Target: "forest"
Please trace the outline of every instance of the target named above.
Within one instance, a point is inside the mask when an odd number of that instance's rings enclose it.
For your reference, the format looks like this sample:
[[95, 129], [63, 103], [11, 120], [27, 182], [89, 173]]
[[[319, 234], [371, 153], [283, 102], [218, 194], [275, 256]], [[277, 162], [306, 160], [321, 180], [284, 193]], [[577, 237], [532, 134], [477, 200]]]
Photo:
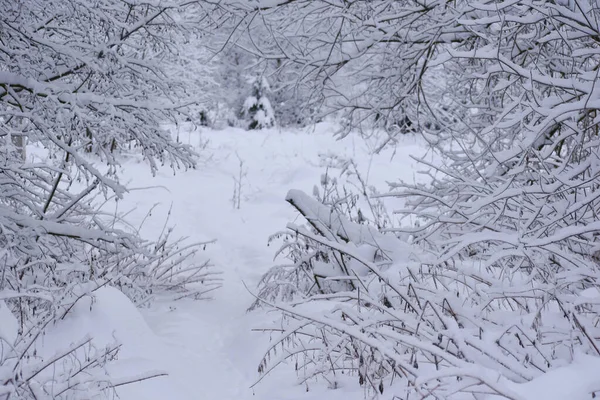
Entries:
[[388, 400], [587, 400], [600, 395], [600, 97], [600, 2], [591, 0], [0, 0], [0, 400], [85, 399]]

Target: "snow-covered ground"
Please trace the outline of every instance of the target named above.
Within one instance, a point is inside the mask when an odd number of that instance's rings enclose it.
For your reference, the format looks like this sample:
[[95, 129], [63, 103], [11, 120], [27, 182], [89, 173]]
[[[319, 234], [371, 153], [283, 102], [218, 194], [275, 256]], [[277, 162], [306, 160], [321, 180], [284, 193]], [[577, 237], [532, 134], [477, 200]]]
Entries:
[[[138, 309], [117, 289], [105, 287], [80, 300], [60, 324], [46, 333], [40, 351], [51, 357], [56, 349], [65, 349], [89, 335], [97, 347], [121, 342], [118, 359], [109, 364], [110, 380], [115, 383], [141, 379], [136, 383], [119, 386], [116, 395], [122, 400], [215, 400], [239, 400], [250, 399], [273, 400], [358, 400], [366, 396], [356, 385], [328, 389], [325, 383], [299, 384], [293, 367], [277, 369], [256, 385], [258, 364], [269, 344], [269, 335], [255, 331], [277, 320], [277, 315], [261, 310], [247, 311], [260, 278], [274, 262], [273, 257], [277, 245], [268, 246], [268, 237], [299, 217], [284, 200], [288, 189], [299, 189], [311, 194], [325, 170], [323, 155], [353, 159], [368, 183], [384, 189], [386, 181], [401, 179], [407, 181], [422, 180], [416, 172], [417, 164], [411, 157], [426, 154], [426, 148], [420, 140], [412, 136], [403, 137], [397, 147], [374, 155], [368, 141], [352, 136], [336, 141], [333, 126], [323, 123], [314, 129], [292, 131], [266, 130], [249, 132], [235, 129], [221, 131], [172, 127], [173, 135], [199, 149], [201, 156], [198, 169], [176, 172], [165, 167], [152, 177], [147, 165], [135, 153], [125, 157], [122, 166], [122, 180], [131, 190], [123, 201], [109, 203], [106, 208], [126, 215], [132, 225], [141, 227], [142, 235], [149, 239], [157, 239], [165, 225], [165, 220], [170, 212], [167, 225], [174, 228], [174, 237], [184, 236], [193, 242], [217, 240], [200, 255], [207, 258], [221, 271], [222, 287], [212, 293], [213, 299], [209, 301], [180, 300], [175, 302], [156, 299], [149, 307]], [[551, 372], [529, 383], [520, 385], [505, 383], [515, 392], [515, 399], [538, 400], [583, 400], [600, 387], [596, 374], [600, 367], [598, 358], [575, 354], [575, 364]], [[0, 308], [0, 319], [10, 322], [15, 319]], [[239, 208], [233, 198], [240, 192]], [[329, 172], [334, 176], [340, 172], [334, 169]]]
[[[152, 214], [144, 223], [142, 230], [144, 237], [154, 238], [162, 231], [167, 212], [171, 209], [169, 225], [174, 226], [174, 236], [186, 236], [192, 241], [217, 240], [205, 253], [222, 273], [222, 287], [213, 293], [212, 301], [183, 300], [176, 303], [154, 302], [150, 308], [141, 310], [143, 320], [131, 314], [130, 307], [113, 304], [112, 309], [121, 309], [125, 316], [115, 315], [113, 320], [103, 320], [104, 329], [112, 332], [123, 345], [118, 361], [113, 368], [113, 374], [127, 377], [148, 372], [165, 371], [168, 376], [120, 387], [120, 399], [266, 399], [323, 398], [324, 385], [310, 385], [308, 393], [305, 386], [297, 385], [293, 369], [280, 369], [252, 389], [258, 377], [257, 367], [268, 342], [268, 335], [251, 330], [277, 318], [262, 311], [246, 312], [253, 299], [252, 294], [260, 277], [273, 263], [274, 246], [267, 246], [269, 236], [285, 227], [286, 223], [298, 217], [284, 199], [288, 189], [300, 189], [310, 193], [325, 169], [318, 154], [332, 154], [354, 159], [371, 184], [382, 187], [387, 179], [413, 179], [415, 163], [409, 156], [423, 153], [424, 147], [413, 137], [408, 137], [395, 149], [372, 157], [368, 143], [352, 135], [338, 142], [333, 136], [333, 126], [323, 124], [314, 129], [293, 132], [276, 130], [248, 131], [236, 130], [212, 131], [204, 129], [172, 128], [181, 142], [204, 147], [198, 169], [174, 173], [166, 167], [153, 178], [146, 165], [134, 156], [123, 162], [122, 181], [132, 188], [146, 188], [132, 191], [117, 205], [120, 213], [129, 212], [128, 220], [137, 226], [152, 208]], [[241, 200], [239, 210], [232, 203], [235, 182], [240, 176], [241, 167]], [[329, 400], [346, 396], [343, 390], [326, 393]], [[90, 332], [111, 338], [110, 332]]]

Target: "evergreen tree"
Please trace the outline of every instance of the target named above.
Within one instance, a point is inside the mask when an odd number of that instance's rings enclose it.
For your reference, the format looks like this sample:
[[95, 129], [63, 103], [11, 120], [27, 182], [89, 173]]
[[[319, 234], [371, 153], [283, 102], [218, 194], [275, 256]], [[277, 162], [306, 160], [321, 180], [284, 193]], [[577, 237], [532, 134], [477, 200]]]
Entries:
[[243, 105], [241, 116], [248, 121], [248, 129], [260, 129], [273, 127], [275, 123], [274, 112], [267, 95], [271, 91], [267, 80], [263, 77], [258, 77], [253, 81], [251, 95], [247, 97]]

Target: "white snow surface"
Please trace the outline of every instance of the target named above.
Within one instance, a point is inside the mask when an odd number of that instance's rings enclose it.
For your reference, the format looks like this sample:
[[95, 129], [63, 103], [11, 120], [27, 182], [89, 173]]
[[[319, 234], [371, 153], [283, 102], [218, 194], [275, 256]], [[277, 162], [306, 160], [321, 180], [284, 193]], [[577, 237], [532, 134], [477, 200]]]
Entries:
[[12, 314], [8, 308], [3, 300], [0, 300], [0, 346], [2, 346], [3, 342], [12, 343], [16, 340], [18, 332], [18, 321]]
[[[176, 172], [164, 167], [153, 178], [146, 164], [136, 154], [126, 155], [122, 165], [123, 182], [132, 190], [120, 202], [109, 205], [128, 215], [128, 220], [135, 226], [142, 224], [141, 233], [149, 239], [158, 238], [170, 209], [169, 226], [174, 227], [174, 237], [185, 236], [194, 242], [216, 239], [202, 255], [210, 259], [222, 273], [223, 286], [213, 293], [213, 301], [180, 300], [176, 302], [156, 300], [149, 307], [138, 309], [116, 288], [102, 287], [81, 299], [63, 322], [45, 334], [40, 350], [48, 356], [90, 336], [97, 348], [121, 342], [118, 359], [109, 364], [110, 379], [116, 383], [147, 376], [165, 374], [159, 377], [119, 387], [117, 393], [120, 400], [243, 400], [248, 399], [271, 400], [356, 400], [365, 398], [365, 393], [355, 385], [343, 385], [334, 391], [322, 383], [299, 384], [293, 366], [277, 369], [258, 384], [257, 365], [268, 346], [269, 334], [252, 331], [278, 320], [277, 314], [261, 310], [248, 312], [258, 280], [274, 263], [273, 256], [277, 246], [267, 246], [269, 236], [284, 229], [289, 222], [304, 223], [285, 199], [289, 189], [298, 189], [310, 194], [324, 172], [321, 154], [333, 154], [354, 160], [370, 184], [383, 189], [386, 181], [401, 179], [412, 182], [422, 179], [416, 175], [417, 163], [409, 156], [418, 156], [426, 152], [422, 141], [411, 136], [402, 137], [397, 147], [373, 156], [368, 142], [353, 135], [338, 141], [333, 136], [334, 126], [320, 123], [315, 129], [284, 131], [278, 129], [247, 131], [231, 128], [223, 131], [172, 127], [173, 133], [182, 142], [204, 147], [198, 169]], [[600, 358], [582, 355], [577, 357], [572, 365], [557, 369], [531, 382], [522, 385], [506, 384], [524, 400], [587, 400], [591, 391], [600, 389], [597, 373], [600, 369]], [[15, 341], [16, 321], [0, 300], [0, 336], [7, 342]], [[235, 208], [232, 199], [235, 181], [242, 176], [240, 208]], [[584, 293], [593, 297], [597, 293]]]
[[[268, 334], [251, 331], [262, 326], [271, 325], [278, 315], [259, 310], [248, 312], [259, 278], [274, 264], [273, 255], [279, 244], [267, 246], [269, 236], [285, 229], [287, 222], [303, 220], [285, 200], [288, 189], [298, 189], [310, 194], [325, 170], [318, 154], [333, 154], [354, 160], [365, 175], [369, 174], [369, 183], [385, 189], [385, 181], [403, 178], [413, 182], [416, 162], [408, 156], [425, 153], [422, 141], [406, 136], [393, 154], [392, 150], [371, 157], [369, 144], [357, 137], [351, 136], [339, 141], [334, 136], [334, 125], [320, 124], [314, 129], [283, 131], [278, 129], [247, 131], [236, 129], [213, 131], [205, 129], [173, 128], [180, 141], [197, 146], [208, 140], [196, 170], [179, 171], [175, 174], [166, 167], [153, 178], [142, 161], [132, 159], [123, 163], [123, 182], [132, 188], [153, 187], [145, 190], [132, 190], [118, 206], [121, 212], [131, 211], [127, 218], [134, 223], [143, 219], [147, 211], [155, 205], [151, 218], [145, 222], [142, 231], [147, 238], [154, 238], [162, 230], [166, 214], [171, 207], [170, 225], [175, 227], [174, 236], [188, 236], [192, 241], [217, 240], [205, 253], [222, 273], [223, 286], [213, 293], [213, 300], [201, 302], [185, 300], [174, 303], [155, 302], [150, 309], [140, 310], [154, 335], [148, 350], [139, 354], [140, 366], [138, 371], [163, 369], [169, 376], [124, 387], [118, 391], [121, 399], [200, 399], [241, 400], [248, 399], [281, 400], [304, 399], [347, 399], [348, 393], [342, 389], [333, 391], [321, 384], [299, 385], [293, 367], [276, 370], [252, 389], [258, 377], [257, 366], [269, 342]], [[240, 159], [242, 171], [241, 207], [235, 210], [231, 200], [234, 189], [234, 178], [240, 177]], [[352, 398], [363, 398], [363, 392], [355, 393]]]

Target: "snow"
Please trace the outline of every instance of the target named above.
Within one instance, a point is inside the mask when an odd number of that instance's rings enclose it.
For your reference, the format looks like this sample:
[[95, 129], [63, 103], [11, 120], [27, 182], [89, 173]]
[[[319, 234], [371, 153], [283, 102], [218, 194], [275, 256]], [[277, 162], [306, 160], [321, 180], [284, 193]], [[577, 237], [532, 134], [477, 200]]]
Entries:
[[513, 390], [521, 395], [523, 399], [532, 400], [538, 399], [547, 400], [581, 400], [593, 398], [589, 394], [600, 391], [600, 379], [597, 372], [600, 370], [600, 358], [582, 354], [576, 354], [574, 362], [570, 365], [553, 370], [529, 382], [518, 385], [513, 385]]
[[2, 348], [7, 342], [10, 345], [14, 344], [17, 337], [18, 329], [18, 322], [17, 320], [8, 309], [4, 301], [0, 300], [0, 352]]
[[[172, 128], [182, 142], [200, 146], [207, 142], [197, 169], [174, 174], [168, 168], [160, 169], [154, 178], [137, 155], [133, 155], [123, 163], [122, 182], [131, 188], [146, 188], [130, 191], [117, 205], [119, 211], [125, 213], [134, 226], [139, 225], [151, 208], [153, 214], [143, 223], [142, 234], [150, 239], [159, 235], [170, 208], [170, 225], [174, 225], [174, 236], [187, 236], [192, 241], [216, 240], [215, 244], [208, 246], [206, 254], [223, 273], [223, 287], [213, 293], [213, 301], [198, 302], [185, 300], [174, 303], [157, 301], [148, 309], [141, 310], [152, 334], [143, 334], [146, 339], [129, 346], [125, 337], [120, 363], [126, 353], [132, 365], [147, 365], [152, 370], [165, 370], [169, 376], [122, 387], [119, 391], [120, 399], [236, 399], [292, 400], [347, 397], [342, 390], [331, 392], [326, 387], [298, 385], [293, 367], [280, 369], [251, 389], [258, 378], [257, 368], [269, 341], [268, 335], [251, 330], [272, 324], [276, 317], [261, 310], [246, 312], [254, 299], [252, 294], [260, 277], [274, 264], [273, 257], [277, 246], [267, 246], [268, 237], [284, 229], [287, 223], [298, 218], [297, 212], [285, 201], [288, 190], [292, 188], [311, 193], [324, 171], [319, 153], [332, 152], [343, 158], [353, 158], [362, 171], [372, 170], [369, 183], [380, 186], [400, 175], [411, 182], [416, 162], [408, 156], [424, 152], [421, 141], [407, 136], [392, 159], [392, 151], [371, 157], [369, 143], [351, 136], [339, 141], [333, 137], [334, 125], [322, 124], [313, 129], [292, 131], [268, 130], [246, 131], [232, 128], [221, 131], [202, 129], [190, 131], [188, 127]], [[235, 179], [240, 176], [240, 167], [242, 172], [240, 209], [235, 209], [232, 201]], [[178, 395], [165, 396], [170, 390]]]
[[[364, 225], [360, 225], [354, 224], [344, 217], [330, 210], [330, 208], [322, 204], [302, 191], [295, 189], [291, 189], [286, 196], [287, 201], [295, 205], [315, 228], [326, 235], [329, 231], [333, 234], [353, 243], [363, 243], [377, 237], [381, 236], [375, 228]], [[328, 226], [322, 227], [321, 221], [326, 221]]]
[[[127, 399], [179, 398], [269, 399], [360, 398], [378, 393], [362, 393], [352, 376], [387, 395], [401, 385], [419, 397], [463, 399], [471, 389], [476, 400], [495, 399], [484, 391], [515, 400], [585, 399], [600, 393], [600, 289], [600, 192], [599, 121], [600, 96], [597, 1], [366, 2], [267, 0], [175, 3], [158, 0], [143, 2], [33, 0], [1, 5], [4, 29], [0, 59], [0, 244], [0, 400], [55, 398], [96, 398], [96, 392], [116, 389], [115, 397]], [[415, 158], [425, 151], [424, 139], [446, 156], [441, 167], [415, 177]], [[264, 379], [256, 374], [286, 361], [296, 349], [303, 353], [299, 376], [316, 375], [322, 382], [301, 383], [292, 368], [279, 368]], [[326, 123], [307, 130], [277, 130], [273, 126], [295, 126], [327, 116], [339, 116], [345, 139], [334, 142], [336, 126]], [[160, 127], [158, 121], [175, 121], [182, 113], [203, 125], [226, 124], [260, 131], [192, 129], [192, 124]], [[369, 200], [329, 188], [335, 179], [351, 181]], [[248, 311], [259, 281], [266, 302], [293, 301]], [[222, 282], [195, 270], [190, 261], [222, 270]], [[215, 296], [210, 302], [175, 298], [201, 292]], [[289, 255], [294, 263], [272, 266], [274, 254]], [[375, 215], [377, 229], [362, 224], [365, 210]], [[178, 276], [196, 277], [187, 293]], [[194, 152], [180, 142], [191, 144], [202, 153], [197, 170]], [[194, 169], [173, 175], [169, 164]], [[387, 140], [378, 141], [376, 129], [387, 130]], [[169, 246], [166, 237], [188, 237]], [[438, 165], [429, 158], [420, 165]], [[368, 138], [352, 136], [357, 129]]]
[[[278, 317], [263, 310], [246, 311], [254, 300], [253, 293], [261, 276], [272, 266], [276, 247], [267, 247], [267, 240], [273, 233], [283, 230], [290, 221], [302, 221], [285, 199], [301, 202], [316, 215], [325, 210], [307, 195], [319, 181], [323, 172], [323, 153], [332, 153], [343, 159], [352, 158], [371, 184], [381, 188], [388, 181], [400, 179], [414, 183], [415, 157], [425, 152], [424, 142], [411, 136], [402, 137], [397, 148], [372, 156], [372, 151], [378, 145], [350, 135], [339, 141], [332, 136], [334, 125], [320, 124], [315, 129], [283, 131], [277, 129], [248, 131], [231, 128], [220, 132], [183, 126], [170, 128], [179, 140], [202, 149], [198, 169], [174, 173], [168, 168], [161, 169], [153, 176], [139, 155], [131, 153], [122, 162], [122, 182], [131, 190], [122, 199], [108, 204], [107, 209], [126, 213], [133, 226], [140, 227], [143, 236], [152, 239], [159, 236], [169, 212], [168, 225], [174, 227], [174, 236], [186, 236], [193, 242], [216, 240], [204, 253], [223, 273], [223, 286], [214, 293], [211, 301], [180, 300], [176, 302], [157, 299], [147, 308], [138, 309], [116, 288], [103, 286], [81, 297], [63, 320], [47, 332], [38, 346], [42, 357], [50, 357], [58, 350], [90, 337], [95, 347], [121, 344], [118, 359], [110, 363], [107, 371], [113, 384], [141, 380], [116, 388], [121, 400], [155, 399], [200, 400], [206, 399], [237, 400], [252, 399], [271, 400], [362, 399], [366, 394], [357, 386], [341, 381], [337, 389], [328, 388], [326, 383], [299, 384], [293, 366], [277, 369], [258, 384], [257, 366], [269, 344], [269, 335], [254, 330], [273, 323]], [[577, 356], [573, 365], [556, 369], [526, 384], [509, 384], [511, 391], [526, 400], [584, 400], [594, 390], [600, 390], [600, 382], [595, 373], [600, 367], [598, 357]], [[334, 232], [359, 237], [362, 245], [356, 248], [356, 259], [365, 258], [365, 266], [373, 257], [372, 247], [368, 245], [378, 234], [367, 229], [352, 231], [347, 220], [331, 220]], [[17, 329], [16, 321], [0, 300], [0, 343], [14, 341]], [[238, 209], [234, 198], [236, 180], [240, 180]], [[588, 290], [581, 293], [582, 297], [596, 298], [599, 293]]]

